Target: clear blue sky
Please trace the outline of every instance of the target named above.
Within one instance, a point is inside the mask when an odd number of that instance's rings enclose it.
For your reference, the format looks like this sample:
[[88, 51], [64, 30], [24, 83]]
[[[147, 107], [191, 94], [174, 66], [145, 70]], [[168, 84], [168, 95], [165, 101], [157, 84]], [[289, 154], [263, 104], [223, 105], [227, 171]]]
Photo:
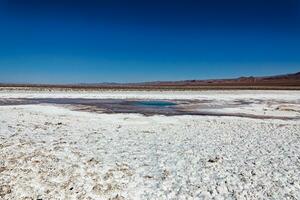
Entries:
[[270, 75], [300, 71], [300, 0], [180, 0], [139, 0], [108, 0], [104, 1], [88, 0], [1, 0], [0, 8], [0, 82], [37, 83], [132, 82], [159, 80], [173, 80], [222, 78], [253, 75]]

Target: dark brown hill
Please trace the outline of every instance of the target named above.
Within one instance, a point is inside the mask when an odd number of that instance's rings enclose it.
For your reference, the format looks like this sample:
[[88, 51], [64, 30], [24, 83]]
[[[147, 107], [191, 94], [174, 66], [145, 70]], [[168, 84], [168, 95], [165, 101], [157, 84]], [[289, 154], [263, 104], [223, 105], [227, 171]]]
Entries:
[[297, 73], [282, 75], [271, 76], [259, 77], [252, 77], [254, 76], [246, 77], [242, 77], [230, 79], [222, 79], [200, 80], [195, 80], [175, 81], [153, 82], [152, 82], [133, 84], [136, 85], [144, 85], [151, 86], [149, 85], [162, 86], [300, 86], [300, 72]]
[[278, 75], [274, 76], [254, 77], [253, 76], [247, 77], [242, 77], [230, 79], [221, 79], [199, 80], [170, 81], [157, 81], [153, 82], [133, 83], [128, 83], [124, 84], [120, 83], [105, 83], [83, 84], [70, 84], [66, 85], [44, 84], [10, 84], [0, 83], [0, 87], [24, 87], [47, 88], [59, 88], [82, 89], [183, 89], [224, 89], [295, 89], [300, 90], [300, 72], [292, 74]]

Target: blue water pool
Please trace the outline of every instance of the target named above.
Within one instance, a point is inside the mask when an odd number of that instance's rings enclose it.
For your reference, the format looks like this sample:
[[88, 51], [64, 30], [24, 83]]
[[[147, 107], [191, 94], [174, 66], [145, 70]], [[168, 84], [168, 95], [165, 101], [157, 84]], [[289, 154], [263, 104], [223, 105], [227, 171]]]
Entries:
[[137, 106], [150, 107], [162, 107], [175, 106], [176, 104], [176, 103], [165, 101], [139, 101], [135, 102], [136, 107]]

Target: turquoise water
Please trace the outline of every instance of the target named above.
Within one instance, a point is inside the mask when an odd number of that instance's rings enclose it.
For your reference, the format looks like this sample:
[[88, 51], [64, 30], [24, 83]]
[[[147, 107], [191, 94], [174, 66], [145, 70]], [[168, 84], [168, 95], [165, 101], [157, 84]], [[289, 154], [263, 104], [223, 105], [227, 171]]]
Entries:
[[139, 101], [134, 104], [137, 106], [152, 107], [160, 107], [175, 106], [176, 104], [176, 103], [165, 101]]

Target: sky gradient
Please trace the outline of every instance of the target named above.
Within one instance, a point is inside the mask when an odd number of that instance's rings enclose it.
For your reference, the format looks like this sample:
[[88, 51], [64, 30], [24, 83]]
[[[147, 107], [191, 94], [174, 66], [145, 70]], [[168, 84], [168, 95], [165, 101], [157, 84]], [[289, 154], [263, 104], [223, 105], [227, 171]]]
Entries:
[[300, 71], [300, 0], [204, 0], [166, 1], [150, 0], [139, 1], [109, 0], [105, 1], [87, 0], [42, 0], [2, 0], [0, 6], [0, 82], [19, 83], [86, 83], [109, 82], [136, 82], [160, 80], [174, 80], [224, 78], [254, 75], [269, 75], [295, 72]]

